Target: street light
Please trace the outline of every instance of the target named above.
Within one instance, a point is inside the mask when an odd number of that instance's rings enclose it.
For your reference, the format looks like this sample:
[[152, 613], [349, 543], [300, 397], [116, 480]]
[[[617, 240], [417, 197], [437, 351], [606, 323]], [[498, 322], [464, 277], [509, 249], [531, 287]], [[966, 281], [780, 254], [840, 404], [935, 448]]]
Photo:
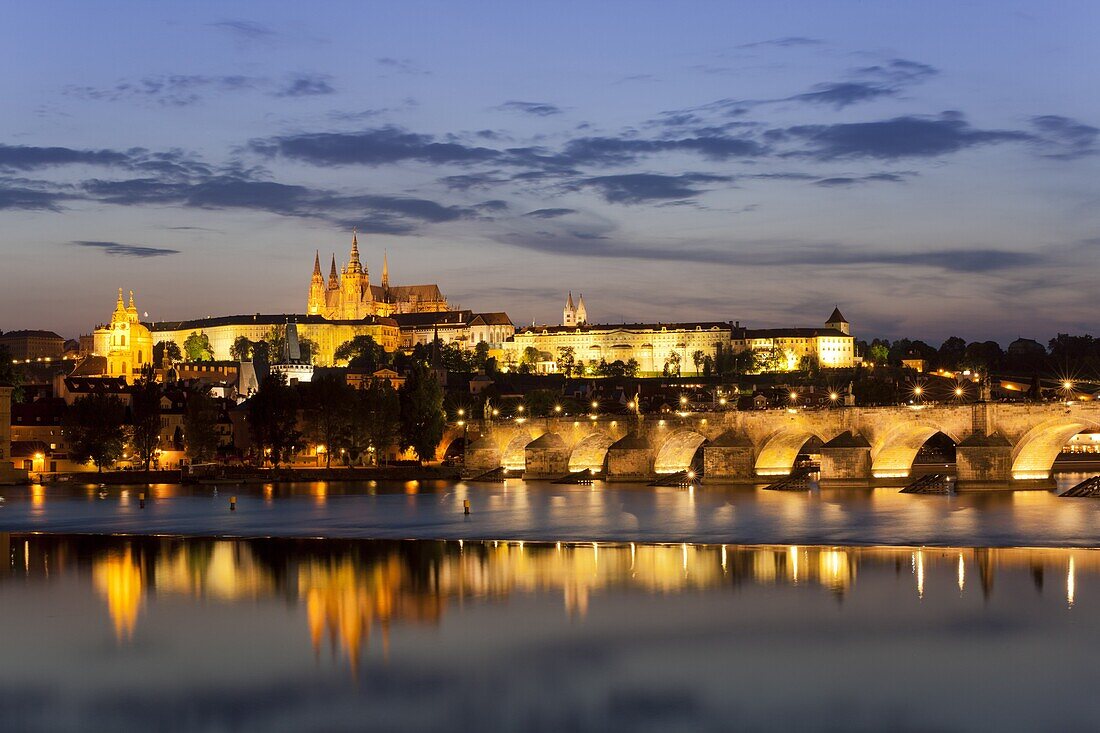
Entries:
[[835, 392], [830, 392], [829, 397], [830, 400], [835, 404], [837, 401], [839, 397], [838, 393], [834, 391]]
[[562, 411], [562, 407], [559, 403], [553, 407], [555, 413], [560, 414]]

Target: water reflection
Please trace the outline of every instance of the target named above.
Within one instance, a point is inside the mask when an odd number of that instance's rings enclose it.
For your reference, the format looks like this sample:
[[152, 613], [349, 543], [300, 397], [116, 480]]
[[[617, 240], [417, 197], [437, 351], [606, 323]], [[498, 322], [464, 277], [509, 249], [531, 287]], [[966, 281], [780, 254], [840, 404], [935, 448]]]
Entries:
[[1047, 569], [1066, 577], [1065, 605], [1075, 606], [1079, 582], [1100, 574], [1100, 552], [1087, 550], [1028, 549], [866, 548], [783, 546], [604, 544], [445, 541], [217, 540], [171, 538], [20, 535], [2, 533], [0, 548], [9, 560], [2, 568], [4, 581], [23, 578], [49, 582], [89, 576], [118, 642], [130, 642], [143, 616], [154, 613], [157, 600], [175, 597], [233, 602], [280, 598], [305, 609], [303, 631], [318, 656], [326, 646], [354, 670], [375, 632], [381, 634], [383, 654], [388, 655], [390, 629], [394, 624], [439, 625], [447, 612], [469, 600], [500, 601], [514, 596], [557, 595], [563, 614], [582, 621], [600, 595], [623, 592], [668, 595], [756, 586], [790, 586], [824, 590], [841, 600], [857, 592], [862, 574], [909, 568], [911, 588], [921, 600], [953, 583], [964, 596], [969, 568], [978, 570], [982, 597], [992, 598], [996, 574], [1025, 572], [1040, 593]]

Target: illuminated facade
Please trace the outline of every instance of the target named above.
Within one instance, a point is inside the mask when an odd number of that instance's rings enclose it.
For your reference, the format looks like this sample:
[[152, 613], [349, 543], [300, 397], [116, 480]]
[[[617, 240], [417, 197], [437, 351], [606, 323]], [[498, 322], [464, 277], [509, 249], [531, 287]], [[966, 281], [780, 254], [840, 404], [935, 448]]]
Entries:
[[735, 352], [754, 351], [771, 358], [772, 362], [768, 368], [778, 371], [790, 371], [804, 367], [808, 357], [824, 368], [844, 368], [855, 366], [855, 341], [848, 322], [836, 308], [823, 328], [767, 329], [744, 329], [737, 323], [713, 322], [589, 325], [582, 301], [575, 308], [570, 294], [561, 326], [532, 326], [518, 330], [505, 347], [510, 353], [508, 362], [520, 363], [530, 347], [540, 353], [539, 371], [552, 372], [563, 348], [572, 348], [575, 362], [590, 366], [601, 363], [637, 361], [639, 374], [662, 374], [668, 365], [671, 371], [683, 374], [699, 374], [703, 365], [696, 363], [696, 353], [714, 358], [720, 345]]
[[307, 315], [323, 317], [330, 320], [350, 321], [375, 316], [385, 317], [397, 313], [416, 313], [448, 311], [447, 301], [436, 284], [400, 286], [390, 286], [387, 258], [384, 254], [380, 285], [370, 284], [369, 269], [361, 263], [358, 247], [357, 234], [353, 234], [351, 249], [348, 262], [338, 276], [334, 254], [332, 259], [328, 281], [323, 278], [318, 253], [316, 253], [306, 310]]
[[140, 373], [143, 367], [152, 363], [153, 337], [148, 327], [141, 323], [135, 303], [133, 291], [130, 291], [129, 306], [125, 305], [123, 299], [123, 290], [119, 288], [117, 302], [109, 324], [97, 326], [93, 334], [93, 353], [106, 359], [104, 376], [131, 378]]

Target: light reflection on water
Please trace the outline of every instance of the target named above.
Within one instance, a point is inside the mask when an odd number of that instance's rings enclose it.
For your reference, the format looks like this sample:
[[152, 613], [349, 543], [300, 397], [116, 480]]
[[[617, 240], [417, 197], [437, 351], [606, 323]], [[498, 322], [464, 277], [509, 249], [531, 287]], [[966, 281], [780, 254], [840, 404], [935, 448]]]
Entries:
[[[897, 488], [815, 490], [808, 492], [767, 491], [760, 487], [698, 486], [692, 489], [597, 482], [589, 486], [560, 485], [547, 482], [510, 480], [502, 484], [431, 481], [407, 482], [326, 482], [209, 487], [166, 484], [128, 487], [68, 486], [0, 487], [0, 530], [16, 531], [169, 534], [205, 536], [323, 536], [327, 537], [469, 539], [501, 538], [530, 540], [828, 544], [845, 545], [943, 545], [1100, 547], [1100, 500], [1062, 498], [1049, 491], [968, 492], [953, 496], [900, 494]], [[1061, 474], [1058, 482], [1064, 490], [1085, 476]], [[229, 497], [238, 497], [237, 511], [229, 512]], [[463, 501], [470, 500], [472, 515], [463, 515]], [[136, 499], [142, 491], [148, 496], [144, 509]]]
[[[0, 534], [0, 538], [0, 644], [6, 659], [0, 676], [0, 718], [13, 730], [121, 730], [141, 726], [162, 730], [267, 730], [295, 721], [287, 730], [725, 729], [734, 718], [748, 729], [952, 730], [1096, 728], [1091, 699], [1093, 652], [1100, 637], [1100, 550], [919, 548], [475, 541], [243, 540]], [[1060, 706], [1035, 704], [1057, 696]]]

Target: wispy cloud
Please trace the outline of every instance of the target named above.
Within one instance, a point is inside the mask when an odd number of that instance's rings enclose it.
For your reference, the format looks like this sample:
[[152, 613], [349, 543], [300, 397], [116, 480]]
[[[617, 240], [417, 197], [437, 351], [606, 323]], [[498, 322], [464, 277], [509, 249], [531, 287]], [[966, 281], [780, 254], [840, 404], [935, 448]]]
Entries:
[[179, 250], [138, 245], [132, 245], [109, 241], [77, 240], [67, 243], [72, 246], [98, 249], [111, 256], [146, 258], [166, 256], [180, 253]]
[[536, 102], [513, 100], [508, 100], [494, 109], [505, 111], [518, 112], [525, 114], [542, 117], [551, 116], [561, 114], [563, 110], [559, 106], [544, 102]]
[[331, 76], [319, 74], [298, 74], [291, 77], [279, 88], [273, 93], [277, 97], [302, 97], [332, 94], [336, 91], [330, 83]]

